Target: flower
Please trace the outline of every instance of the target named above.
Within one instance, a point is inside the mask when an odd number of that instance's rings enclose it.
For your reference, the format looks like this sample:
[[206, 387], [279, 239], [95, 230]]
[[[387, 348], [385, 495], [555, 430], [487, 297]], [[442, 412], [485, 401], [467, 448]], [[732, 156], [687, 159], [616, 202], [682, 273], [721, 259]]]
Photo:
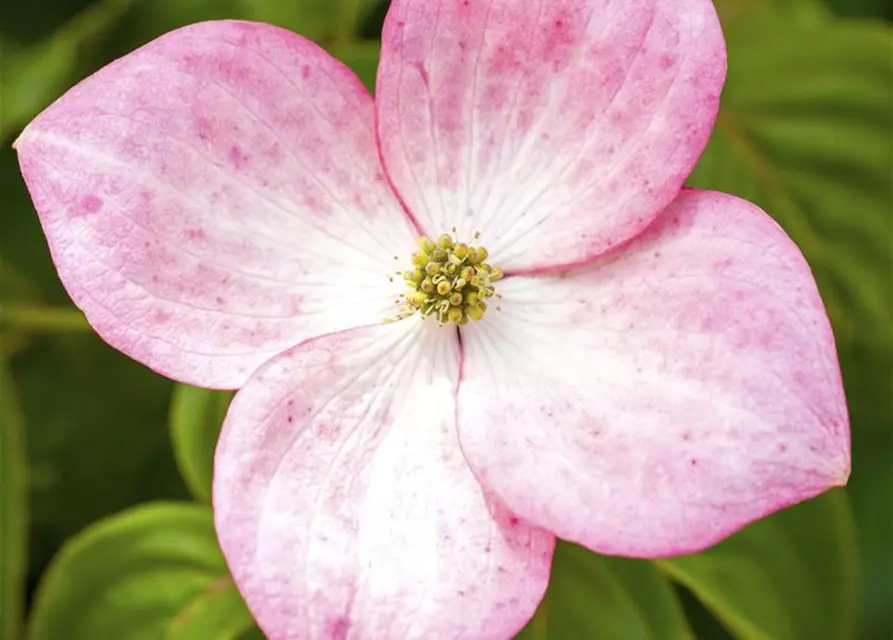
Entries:
[[218, 536], [235, 580], [269, 638], [508, 638], [525, 624], [545, 591], [555, 536], [607, 553], [648, 557], [699, 550], [760, 517], [845, 482], [849, 469], [848, 421], [831, 329], [807, 264], [783, 231], [755, 206], [728, 195], [681, 188], [710, 135], [726, 70], [722, 34], [709, 0], [549, 0], [393, 0], [386, 22], [375, 102], [351, 72], [307, 40], [268, 25], [213, 21], [174, 31], [109, 65], [71, 90], [29, 124], [17, 142], [20, 162], [63, 284], [105, 341], [164, 375], [195, 385], [240, 389], [225, 420], [215, 462], [214, 503]]

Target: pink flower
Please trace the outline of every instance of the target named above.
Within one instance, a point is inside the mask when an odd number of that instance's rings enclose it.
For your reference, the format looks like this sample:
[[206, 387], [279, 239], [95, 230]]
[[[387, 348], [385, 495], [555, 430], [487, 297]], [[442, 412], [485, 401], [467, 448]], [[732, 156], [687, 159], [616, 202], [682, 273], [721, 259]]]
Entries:
[[[845, 482], [849, 471], [848, 420], [831, 329], [807, 264], [783, 231], [757, 207], [728, 195], [681, 188], [710, 135], [725, 71], [724, 43], [709, 0], [445, 0], [394, 0], [386, 21], [375, 102], [349, 70], [303, 38], [270, 26], [237, 22], [204, 23], [177, 30], [114, 62], [71, 90], [32, 122], [17, 142], [21, 165], [64, 285], [104, 340], [167, 377], [206, 387], [241, 388], [227, 417], [216, 455], [214, 502], [219, 538], [236, 581], [263, 630], [272, 638], [508, 638], [530, 618], [546, 587], [555, 535], [605, 553], [651, 557], [699, 550], [758, 518]], [[453, 235], [440, 249], [417, 236]], [[456, 246], [456, 240], [487, 247], [489, 256]]]

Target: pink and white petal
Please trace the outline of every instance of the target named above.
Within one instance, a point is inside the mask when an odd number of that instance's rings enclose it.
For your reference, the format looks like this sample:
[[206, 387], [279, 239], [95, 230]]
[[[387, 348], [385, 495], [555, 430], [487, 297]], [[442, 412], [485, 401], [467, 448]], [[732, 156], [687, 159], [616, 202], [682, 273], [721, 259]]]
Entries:
[[642, 236], [587, 266], [558, 276], [521, 276], [500, 282], [501, 309], [461, 334], [465, 350], [459, 396], [459, 432], [463, 451], [481, 483], [521, 517], [599, 552], [637, 556], [661, 556], [698, 550], [716, 542], [751, 521], [846, 482], [850, 465], [848, 418], [832, 332], [809, 267], [794, 244], [774, 222], [754, 205], [725, 194], [686, 190]]
[[506, 638], [518, 631], [533, 613], [547, 585], [554, 537], [527, 525], [488, 500], [463, 459], [453, 421], [460, 354], [456, 332], [413, 318], [398, 322], [355, 329], [307, 341], [265, 364], [236, 396], [226, 420], [216, 454], [214, 486], [215, 517], [219, 539], [235, 579], [257, 621], [271, 640], [309, 638], [405, 639], [416, 638]]
[[22, 171], [36, 206], [63, 284], [101, 336], [115, 347], [167, 376], [208, 387], [239, 387], [262, 362], [305, 338], [379, 320], [395, 294], [387, 275], [395, 269], [394, 254], [411, 252], [415, 232], [383, 176], [374, 139], [373, 101], [353, 73], [306, 39], [272, 26], [241, 22], [210, 22], [173, 31], [113, 63], [73, 88], [30, 123], [16, 143]]
[[532, 270], [583, 262], [634, 236], [673, 200], [697, 160], [711, 132], [725, 75], [725, 44], [710, 0], [464, 0], [460, 1], [394, 0], [385, 23], [376, 97], [379, 138], [385, 167], [396, 189], [423, 230], [435, 235], [456, 226], [462, 238], [478, 230], [494, 261], [507, 271]]

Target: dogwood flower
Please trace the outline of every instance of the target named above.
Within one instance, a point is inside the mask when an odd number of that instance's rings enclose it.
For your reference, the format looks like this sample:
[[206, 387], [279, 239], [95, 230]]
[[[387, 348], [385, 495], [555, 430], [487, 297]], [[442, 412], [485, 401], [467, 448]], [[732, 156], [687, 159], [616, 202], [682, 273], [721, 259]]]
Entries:
[[15, 146], [62, 282], [99, 334], [113, 346], [173, 380], [214, 388], [239, 388], [217, 446], [213, 497], [217, 532], [235, 581], [269, 638], [509, 638], [527, 622], [545, 591], [556, 536], [604, 553], [649, 557], [695, 551], [711, 545], [747, 523], [845, 482], [849, 471], [848, 421], [832, 333], [808, 265], [784, 232], [756, 206], [729, 195], [681, 188], [711, 134], [725, 72], [724, 41], [710, 0], [393, 0], [386, 20], [375, 100], [348, 69], [302, 37], [264, 24], [225, 21], [198, 24], [171, 32], [106, 67], [72, 89], [29, 124]]

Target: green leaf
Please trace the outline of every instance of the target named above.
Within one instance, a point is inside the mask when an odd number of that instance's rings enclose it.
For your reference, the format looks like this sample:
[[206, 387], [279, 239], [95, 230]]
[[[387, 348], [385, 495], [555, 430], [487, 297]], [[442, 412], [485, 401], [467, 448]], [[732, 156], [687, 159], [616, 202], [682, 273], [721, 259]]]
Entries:
[[221, 426], [233, 394], [232, 392], [215, 391], [178, 384], [174, 389], [171, 403], [170, 426], [175, 456], [183, 478], [193, 494], [200, 500], [210, 502], [214, 453]]
[[36, 579], [62, 542], [95, 520], [147, 500], [188, 498], [176, 467], [167, 426], [171, 383], [109, 347], [92, 333], [41, 336], [10, 363], [28, 430], [28, 448], [31, 512], [31, 575]]
[[890, 97], [893, 90], [893, 30], [882, 25], [828, 20], [783, 20], [774, 3], [754, 2], [725, 24], [729, 50], [729, 71], [716, 131], [690, 182], [696, 186], [730, 192], [755, 202], [777, 219], [803, 250], [814, 271], [841, 345], [851, 342], [857, 332], [870, 334], [881, 341], [891, 341], [890, 323], [893, 316], [893, 289], [889, 285], [889, 275], [893, 270], [893, 219], [891, 215], [893, 147], [890, 143]]
[[688, 640], [692, 636], [670, 583], [647, 561], [602, 556], [572, 544], [559, 542], [554, 558], [551, 578], [547, 593], [534, 618], [516, 638], [520, 640], [564, 640], [568, 638], [597, 638], [601, 640]]
[[38, 589], [30, 626], [30, 640], [94, 640], [98, 639], [139, 640], [212, 638], [222, 640], [237, 638], [253, 626], [253, 622], [230, 577], [216, 541], [210, 507], [172, 503], [156, 503], [142, 506], [98, 522], [68, 542], [51, 564]]
[[21, 637], [21, 627], [27, 566], [27, 531], [26, 454], [24, 440], [23, 420], [18, 405], [17, 392], [0, 353], [0, 640], [16, 640]]
[[798, 505], [753, 524], [716, 546], [698, 554], [656, 561], [657, 566], [690, 590], [741, 640], [838, 640], [852, 637], [854, 631], [857, 587], [857, 553], [851, 512], [843, 490], [833, 490], [825, 495]]
[[893, 627], [893, 581], [890, 576], [893, 565], [893, 469], [893, 402], [893, 349], [880, 349], [868, 343], [857, 340], [857, 344], [840, 353], [853, 433], [853, 472], [847, 487], [853, 506], [862, 565], [862, 581], [860, 638], [885, 638]]

